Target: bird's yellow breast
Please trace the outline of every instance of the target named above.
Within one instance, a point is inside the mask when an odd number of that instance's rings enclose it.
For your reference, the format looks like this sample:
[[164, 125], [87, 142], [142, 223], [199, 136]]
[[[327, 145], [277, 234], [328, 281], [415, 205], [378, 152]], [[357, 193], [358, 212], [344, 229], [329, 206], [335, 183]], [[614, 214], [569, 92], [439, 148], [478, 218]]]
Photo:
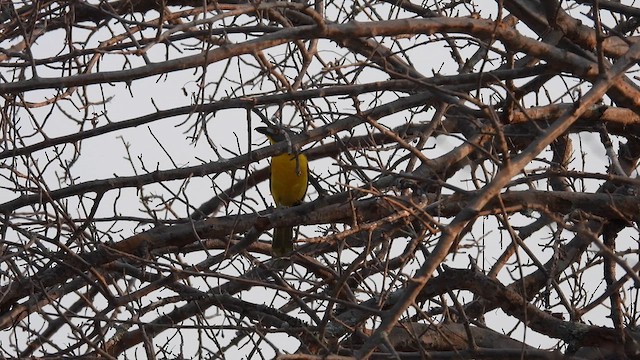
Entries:
[[271, 164], [271, 193], [277, 206], [292, 206], [301, 202], [306, 194], [308, 181], [308, 167], [306, 155], [301, 154], [297, 155], [285, 154], [287, 153], [272, 157]]

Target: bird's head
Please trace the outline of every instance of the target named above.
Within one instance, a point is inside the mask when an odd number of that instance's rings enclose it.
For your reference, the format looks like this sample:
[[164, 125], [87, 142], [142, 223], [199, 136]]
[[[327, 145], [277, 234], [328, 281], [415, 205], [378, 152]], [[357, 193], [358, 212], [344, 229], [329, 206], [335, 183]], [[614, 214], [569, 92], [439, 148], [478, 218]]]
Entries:
[[287, 129], [275, 127], [257, 127], [256, 131], [267, 136], [271, 144], [274, 144], [285, 140], [289, 137], [296, 134], [292, 131]]

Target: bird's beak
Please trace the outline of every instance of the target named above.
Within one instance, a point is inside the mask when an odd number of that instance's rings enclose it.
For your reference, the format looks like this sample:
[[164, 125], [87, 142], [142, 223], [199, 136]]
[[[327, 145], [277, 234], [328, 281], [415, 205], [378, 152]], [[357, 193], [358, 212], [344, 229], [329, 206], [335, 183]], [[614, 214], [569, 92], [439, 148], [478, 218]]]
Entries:
[[268, 127], [261, 126], [256, 128], [256, 131], [260, 133], [261, 134], [265, 135], [270, 139], [272, 139], [276, 137], [280, 134], [280, 130]]
[[270, 137], [274, 135], [275, 134], [273, 129], [266, 127], [257, 127], [255, 130], [260, 133]]

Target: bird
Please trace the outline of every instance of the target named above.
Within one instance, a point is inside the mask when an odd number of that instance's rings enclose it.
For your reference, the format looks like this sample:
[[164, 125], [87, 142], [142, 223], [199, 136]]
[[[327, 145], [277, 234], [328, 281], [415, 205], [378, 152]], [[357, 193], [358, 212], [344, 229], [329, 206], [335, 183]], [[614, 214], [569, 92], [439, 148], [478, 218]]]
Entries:
[[[303, 154], [297, 153], [285, 153], [278, 155], [272, 157], [270, 167], [270, 189], [272, 197], [277, 207], [290, 207], [300, 204], [306, 195], [308, 184], [309, 174], [307, 157]], [[272, 255], [276, 257], [288, 256], [293, 250], [293, 227], [275, 227], [274, 231], [272, 245]], [[266, 135], [271, 144], [275, 144], [282, 141], [287, 141], [290, 136], [296, 135], [296, 133], [288, 129], [280, 127], [271, 126], [269, 127], [259, 127], [255, 129], [260, 133]]]

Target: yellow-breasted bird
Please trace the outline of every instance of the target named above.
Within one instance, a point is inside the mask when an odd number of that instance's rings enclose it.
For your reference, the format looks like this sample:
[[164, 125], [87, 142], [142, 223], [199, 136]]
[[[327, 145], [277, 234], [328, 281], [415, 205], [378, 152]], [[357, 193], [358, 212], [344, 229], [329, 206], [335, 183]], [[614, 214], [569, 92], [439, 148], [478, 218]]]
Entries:
[[[308, 162], [307, 157], [303, 154], [293, 154], [286, 153], [272, 157], [270, 168], [270, 190], [276, 206], [281, 207], [288, 207], [300, 204], [305, 196], [308, 185]], [[274, 229], [272, 248], [273, 255], [279, 257], [289, 255], [293, 250], [293, 227], [279, 227]], [[287, 140], [287, 136], [296, 135], [291, 130], [273, 127], [259, 127], [255, 130], [266, 135], [272, 145], [273, 144]]]

